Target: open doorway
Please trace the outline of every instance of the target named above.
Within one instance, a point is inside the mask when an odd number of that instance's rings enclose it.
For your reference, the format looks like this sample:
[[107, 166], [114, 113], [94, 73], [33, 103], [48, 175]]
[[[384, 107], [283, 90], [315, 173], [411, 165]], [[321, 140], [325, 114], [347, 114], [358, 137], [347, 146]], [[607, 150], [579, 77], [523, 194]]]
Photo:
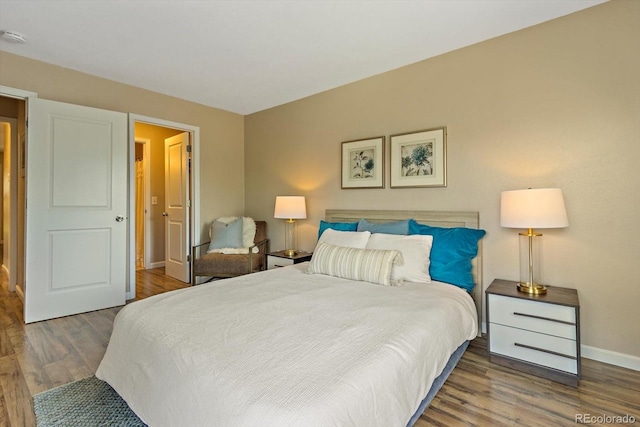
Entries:
[[[170, 254], [177, 254], [178, 258], [183, 257], [187, 269], [190, 267], [190, 247], [195, 231], [194, 224], [198, 224], [199, 218], [198, 209], [199, 189], [198, 158], [199, 128], [183, 124], [130, 114], [130, 141], [135, 141], [131, 148], [130, 183], [132, 196], [130, 200], [130, 227], [131, 244], [130, 263], [132, 265], [130, 281], [131, 285], [127, 294], [127, 299], [135, 299], [135, 271], [141, 268], [150, 269], [166, 267]], [[167, 179], [167, 164], [170, 156], [166, 154], [166, 142], [182, 134], [186, 134], [189, 147], [187, 167], [188, 177], [183, 190], [186, 194], [185, 206], [188, 207], [188, 221], [180, 239], [181, 243], [177, 249], [168, 243], [168, 214]], [[188, 283], [189, 272], [185, 277], [178, 279]], [[138, 196], [144, 191], [144, 197]], [[142, 175], [141, 179], [135, 177]]]
[[24, 301], [24, 255], [25, 173], [25, 146], [26, 118], [26, 102], [22, 99], [0, 96], [0, 163], [2, 196], [0, 200], [0, 225], [2, 229], [0, 235], [0, 254], [2, 261], [2, 273], [6, 279], [8, 290], [17, 292]]

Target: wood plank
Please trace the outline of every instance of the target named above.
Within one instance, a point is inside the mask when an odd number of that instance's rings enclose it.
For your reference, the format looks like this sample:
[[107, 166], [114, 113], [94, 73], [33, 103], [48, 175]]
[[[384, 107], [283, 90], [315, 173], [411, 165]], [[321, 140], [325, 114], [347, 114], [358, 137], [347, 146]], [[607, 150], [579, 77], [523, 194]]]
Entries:
[[15, 355], [0, 357], [0, 387], [4, 402], [4, 409], [8, 426], [30, 426], [35, 425], [35, 416], [33, 410], [32, 399], [24, 377], [22, 374]]

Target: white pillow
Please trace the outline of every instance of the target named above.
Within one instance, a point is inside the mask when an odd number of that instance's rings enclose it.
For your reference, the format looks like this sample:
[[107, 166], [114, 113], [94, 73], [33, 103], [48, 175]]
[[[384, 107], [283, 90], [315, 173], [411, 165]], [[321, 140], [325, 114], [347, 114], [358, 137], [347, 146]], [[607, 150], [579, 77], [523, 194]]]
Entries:
[[404, 260], [404, 265], [394, 265], [391, 276], [395, 280], [401, 280], [413, 282], [430, 282], [431, 278], [429, 274], [430, 258], [430, 254], [433, 240], [433, 236], [429, 235], [395, 235], [380, 233], [373, 233], [370, 237], [366, 246], [367, 249], [393, 249], [401, 252]]
[[364, 249], [371, 234], [369, 231], [360, 232], [348, 231], [341, 231], [328, 228], [323, 232], [318, 241], [318, 243], [323, 242], [331, 245], [338, 246], [355, 248]]
[[307, 270], [307, 274], [321, 274], [353, 280], [362, 281], [389, 286], [401, 286], [403, 281], [391, 279], [391, 272], [394, 265], [402, 263], [402, 254], [396, 250], [383, 250], [363, 249], [330, 245], [320, 241], [315, 249]]

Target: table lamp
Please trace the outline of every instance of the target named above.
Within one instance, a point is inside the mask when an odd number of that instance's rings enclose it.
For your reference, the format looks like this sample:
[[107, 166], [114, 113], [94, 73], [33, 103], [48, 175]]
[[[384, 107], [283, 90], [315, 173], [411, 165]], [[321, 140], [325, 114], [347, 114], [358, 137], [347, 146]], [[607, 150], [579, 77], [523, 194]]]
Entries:
[[500, 225], [509, 228], [524, 228], [528, 231], [519, 233], [520, 239], [520, 281], [518, 285], [518, 290], [525, 293], [536, 295], [546, 294], [546, 287], [542, 284], [540, 262], [540, 242], [542, 234], [534, 232], [534, 228], [561, 228], [569, 226], [562, 190], [558, 188], [546, 188], [544, 189], [532, 189], [505, 191], [501, 192], [501, 214]]
[[295, 219], [306, 219], [306, 215], [305, 196], [277, 196], [276, 198], [274, 214], [274, 218], [285, 219], [285, 247], [284, 254], [287, 256], [292, 257], [297, 253], [296, 248], [296, 242]]

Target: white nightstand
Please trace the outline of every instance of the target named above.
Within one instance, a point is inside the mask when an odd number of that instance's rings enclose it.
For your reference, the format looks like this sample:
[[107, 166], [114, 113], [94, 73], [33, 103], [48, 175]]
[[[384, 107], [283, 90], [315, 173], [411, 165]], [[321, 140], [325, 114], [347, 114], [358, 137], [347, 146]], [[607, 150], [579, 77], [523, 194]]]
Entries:
[[284, 250], [267, 254], [267, 268], [271, 269], [301, 263], [301, 262], [310, 261], [313, 253], [305, 252], [298, 252], [293, 256], [288, 256], [284, 254]]
[[530, 295], [517, 291], [517, 282], [495, 279], [486, 291], [488, 332], [488, 349], [491, 362], [507, 366], [569, 385], [576, 386], [581, 377], [579, 311], [579, 302], [576, 290], [549, 286], [546, 295]]

